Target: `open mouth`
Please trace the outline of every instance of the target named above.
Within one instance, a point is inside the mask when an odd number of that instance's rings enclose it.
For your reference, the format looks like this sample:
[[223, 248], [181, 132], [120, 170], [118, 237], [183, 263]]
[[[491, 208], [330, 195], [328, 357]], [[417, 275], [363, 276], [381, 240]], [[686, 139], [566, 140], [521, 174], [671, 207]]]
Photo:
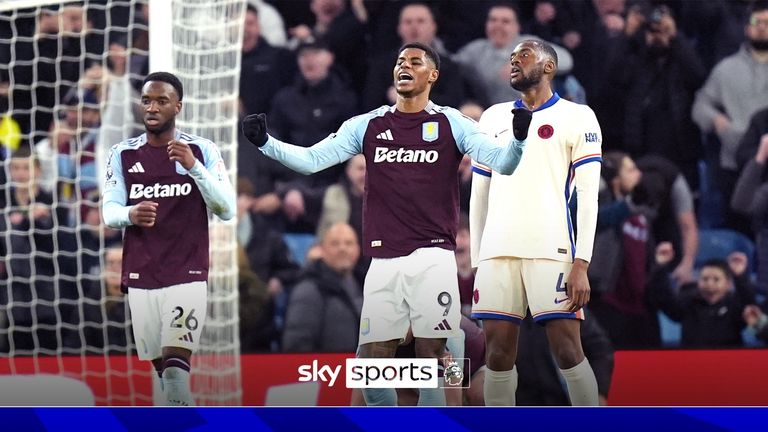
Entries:
[[148, 117], [145, 119], [145, 123], [151, 125], [156, 125], [160, 123], [160, 122], [159, 118], [153, 117]]
[[407, 83], [407, 82], [411, 82], [414, 80], [413, 76], [406, 72], [402, 72], [397, 75], [398, 79], [398, 84]]
[[510, 77], [513, 78], [514, 78], [521, 75], [521, 71], [519, 68], [513, 67], [510, 72]]

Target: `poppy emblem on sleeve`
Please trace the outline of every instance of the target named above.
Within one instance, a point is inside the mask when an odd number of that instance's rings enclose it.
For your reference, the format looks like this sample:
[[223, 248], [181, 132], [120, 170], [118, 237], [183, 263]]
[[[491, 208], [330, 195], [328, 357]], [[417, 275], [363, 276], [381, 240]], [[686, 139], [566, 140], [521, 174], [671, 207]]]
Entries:
[[547, 139], [553, 136], [554, 130], [552, 126], [547, 124], [541, 126], [538, 130], [538, 136], [543, 139]]
[[473, 294], [473, 299], [475, 304], [477, 304], [479, 300], [479, 291], [478, 289], [474, 289]]

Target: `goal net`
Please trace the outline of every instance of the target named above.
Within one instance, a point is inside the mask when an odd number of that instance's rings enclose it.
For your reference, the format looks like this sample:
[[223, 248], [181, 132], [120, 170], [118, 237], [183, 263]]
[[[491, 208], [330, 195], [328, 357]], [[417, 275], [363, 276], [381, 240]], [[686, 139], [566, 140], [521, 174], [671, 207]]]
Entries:
[[[126, 298], [119, 292], [120, 233], [103, 227], [99, 211], [99, 195], [108, 151], [112, 144], [143, 132], [138, 102], [141, 82], [149, 71], [164, 70], [177, 74], [185, 86], [184, 105], [176, 124], [181, 130], [213, 140], [219, 146], [234, 184], [235, 172], [237, 105], [244, 0], [93, 0], [83, 1], [3, 0], [0, 6], [0, 235], [0, 375], [53, 374], [85, 381], [94, 395], [97, 405], [145, 405], [153, 402], [150, 364], [137, 359]], [[211, 252], [208, 317], [198, 353], [193, 358], [193, 392], [200, 405], [236, 405], [241, 403], [235, 222], [223, 222], [213, 217], [210, 224]]]

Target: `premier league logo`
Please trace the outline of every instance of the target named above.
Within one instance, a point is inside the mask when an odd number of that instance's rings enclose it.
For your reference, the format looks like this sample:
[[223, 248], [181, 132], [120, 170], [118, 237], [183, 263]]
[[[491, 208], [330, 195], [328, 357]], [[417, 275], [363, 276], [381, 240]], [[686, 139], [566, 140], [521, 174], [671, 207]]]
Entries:
[[444, 371], [444, 380], [447, 385], [453, 387], [457, 387], [461, 386], [464, 378], [463, 370], [461, 366], [459, 366], [458, 361], [450, 360], [447, 366]]

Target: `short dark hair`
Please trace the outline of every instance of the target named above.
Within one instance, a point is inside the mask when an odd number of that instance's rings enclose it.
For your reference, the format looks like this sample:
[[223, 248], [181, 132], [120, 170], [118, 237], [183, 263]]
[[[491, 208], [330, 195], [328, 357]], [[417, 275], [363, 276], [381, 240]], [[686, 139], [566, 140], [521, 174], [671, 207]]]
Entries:
[[399, 53], [406, 49], [410, 48], [414, 48], [423, 50], [426, 54], [429, 59], [434, 63], [435, 69], [440, 70], [440, 57], [436, 50], [429, 46], [418, 42], [411, 42], [413, 43], [408, 43], [401, 46], [398, 52]]
[[724, 273], [727, 279], [732, 281], [734, 278], [733, 272], [731, 270], [726, 260], [719, 258], [713, 258], [705, 261], [701, 267], [702, 269], [706, 267], [718, 268]]
[[752, 14], [766, 10], [768, 10], [768, 1], [763, 0], [759, 0], [752, 3], [749, 9], [749, 14], [747, 17], [748, 21], [750, 19]]
[[257, 15], [258, 15], [258, 8], [250, 2], [246, 4], [246, 12], [252, 12]]
[[174, 75], [168, 72], [154, 72], [147, 75], [143, 82], [142, 86], [147, 83], [151, 81], [158, 81], [167, 83], [171, 85], [177, 93], [179, 101], [182, 101], [183, 97], [183, 86], [180, 80]]
[[554, 63], [557, 68], [558, 64], [558, 56], [552, 45], [542, 40], [530, 40], [530, 42], [534, 43], [537, 47], [540, 52], [546, 57], [550, 57]]

